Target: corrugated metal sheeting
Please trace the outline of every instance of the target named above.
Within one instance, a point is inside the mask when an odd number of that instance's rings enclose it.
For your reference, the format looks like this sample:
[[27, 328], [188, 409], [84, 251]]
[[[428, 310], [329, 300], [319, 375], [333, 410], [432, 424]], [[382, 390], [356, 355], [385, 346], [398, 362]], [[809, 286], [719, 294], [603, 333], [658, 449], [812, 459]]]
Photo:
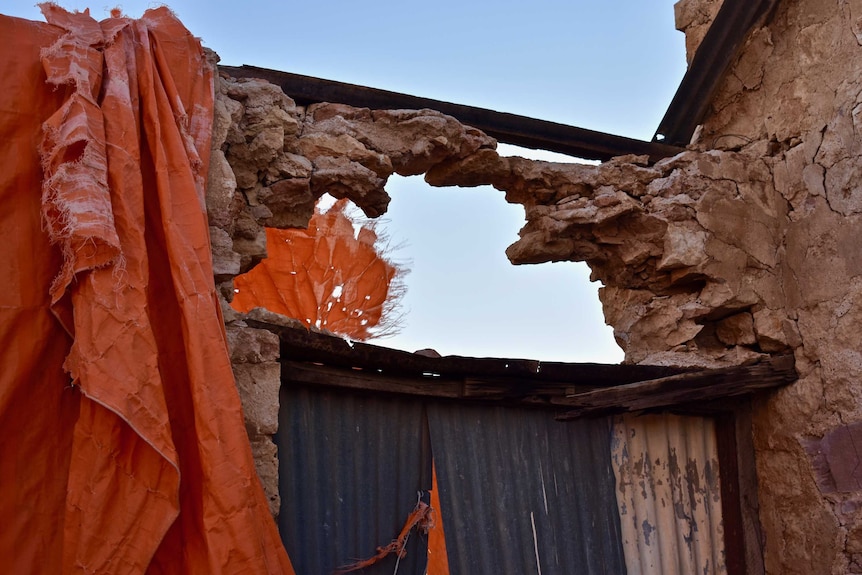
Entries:
[[441, 507], [451, 574], [469, 574], [522, 575], [531, 573], [545, 575], [580, 573], [617, 575], [624, 572], [623, 556], [610, 456], [611, 427], [608, 419], [556, 422], [550, 412], [524, 409], [450, 404], [437, 404], [428, 406], [428, 417], [441, 497]]
[[618, 417], [614, 423], [612, 451], [627, 570], [629, 575], [668, 575], [679, 574], [720, 575], [726, 573], [721, 514], [721, 500], [717, 452], [713, 420], [702, 417], [686, 417], [665, 414], [659, 415]]
[[[336, 568], [374, 555], [378, 546], [384, 546], [397, 536], [417, 501], [417, 491], [430, 489], [430, 455], [423, 437], [426, 430], [421, 402], [386, 397], [304, 389], [282, 386], [279, 431], [276, 437], [279, 453], [281, 505], [279, 523], [281, 535], [298, 575], [327, 575]], [[408, 540], [406, 556], [398, 564], [398, 574], [422, 574], [425, 568], [427, 539], [413, 532]], [[362, 575], [393, 574], [397, 557], [391, 555], [379, 563], [362, 571]]]
[[[675, 574], [722, 575], [726, 573], [721, 516], [721, 499], [714, 425], [710, 418], [661, 415], [558, 421], [546, 410], [396, 398], [385, 395], [316, 390], [286, 385], [282, 390], [278, 444], [282, 503], [279, 524], [284, 542], [299, 575], [329, 575], [335, 568], [369, 557], [396, 537], [417, 501], [417, 492], [430, 489], [432, 448], [437, 472], [450, 573], [461, 575], [590, 574], [670, 575]], [[413, 531], [396, 573], [418, 575], [425, 573], [427, 537]], [[395, 574], [396, 557], [392, 556], [360, 572], [366, 575]]]

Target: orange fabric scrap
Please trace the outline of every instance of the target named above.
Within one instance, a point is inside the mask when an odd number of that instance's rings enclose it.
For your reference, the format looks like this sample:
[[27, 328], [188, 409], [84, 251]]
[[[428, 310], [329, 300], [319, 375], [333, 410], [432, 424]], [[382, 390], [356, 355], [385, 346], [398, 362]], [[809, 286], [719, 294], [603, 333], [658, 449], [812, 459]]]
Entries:
[[356, 233], [353, 220], [346, 215], [347, 200], [339, 200], [326, 212], [315, 211], [307, 229], [266, 229], [268, 257], [246, 274], [237, 277], [234, 282], [236, 290], [232, 306], [240, 312], [246, 312], [256, 307], [262, 307], [279, 314], [298, 319], [306, 324], [361, 341], [376, 335], [384, 335], [386, 314], [397, 300], [397, 293], [393, 294], [393, 283], [400, 270], [381, 256], [377, 246], [378, 236], [371, 227], [364, 226]]
[[445, 535], [440, 498], [438, 481], [436, 471], [436, 464], [432, 463], [432, 477], [431, 506], [438, 511], [434, 526], [429, 532], [427, 550], [428, 556], [426, 573], [429, 575], [449, 575], [448, 555], [445, 540]]
[[404, 557], [406, 553], [405, 546], [411, 530], [415, 527], [423, 534], [427, 534], [434, 526], [433, 508], [420, 500], [407, 519], [397, 538], [384, 547], [378, 547], [376, 556], [336, 569], [332, 575], [341, 575], [366, 568], [375, 564], [394, 552], [397, 557]]
[[0, 252], [5, 282], [0, 294], [0, 498], [0, 563], [6, 573], [214, 574], [243, 573], [293, 574], [253, 466], [214, 285], [204, 193], [211, 138], [213, 78], [199, 43], [165, 7], [148, 11], [138, 20], [114, 17], [98, 22], [86, 13], [70, 13], [52, 4], [41, 5], [48, 24], [0, 16], [0, 34], [5, 48], [0, 55], [0, 140], [5, 144], [0, 169]]

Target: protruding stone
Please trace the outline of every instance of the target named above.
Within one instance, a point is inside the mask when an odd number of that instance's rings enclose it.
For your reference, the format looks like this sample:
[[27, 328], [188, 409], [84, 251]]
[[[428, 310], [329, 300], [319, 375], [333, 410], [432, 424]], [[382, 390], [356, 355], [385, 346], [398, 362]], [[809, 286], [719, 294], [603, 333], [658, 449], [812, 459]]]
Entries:
[[240, 265], [241, 259], [240, 255], [233, 250], [233, 241], [227, 232], [217, 227], [210, 226], [210, 237], [213, 259], [213, 271], [216, 282], [221, 282], [232, 278], [240, 273]]
[[256, 470], [261, 482], [268, 501], [269, 511], [274, 518], [278, 517], [280, 509], [279, 475], [278, 470], [277, 447], [271, 438], [267, 436], [259, 436], [251, 439], [251, 448], [254, 459]]
[[226, 332], [232, 364], [275, 362], [279, 360], [279, 337], [270, 331], [251, 328], [244, 324], [240, 326], [227, 326]]
[[755, 344], [757, 340], [755, 336], [753, 319], [751, 313], [739, 313], [719, 321], [716, 325], [716, 335], [721, 342], [731, 346], [736, 345], [751, 345]]
[[707, 262], [708, 257], [706, 251], [707, 234], [697, 225], [678, 223], [668, 224], [663, 246], [662, 257], [657, 267], [659, 271], [688, 267], [696, 267]]
[[264, 363], [233, 363], [233, 369], [243, 406], [247, 431], [250, 437], [275, 434], [278, 428], [279, 391], [281, 384], [280, 377], [281, 371], [279, 362], [266, 362]]
[[771, 353], [788, 350], [801, 344], [801, 340], [795, 324], [780, 311], [763, 308], [753, 313], [754, 327], [758, 345], [764, 352]]

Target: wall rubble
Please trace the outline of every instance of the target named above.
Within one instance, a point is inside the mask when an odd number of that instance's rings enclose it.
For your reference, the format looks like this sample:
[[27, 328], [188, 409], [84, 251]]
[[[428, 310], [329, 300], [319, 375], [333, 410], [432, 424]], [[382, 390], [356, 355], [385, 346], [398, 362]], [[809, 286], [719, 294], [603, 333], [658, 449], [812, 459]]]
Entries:
[[[303, 226], [323, 192], [352, 199], [372, 217], [386, 211], [385, 181], [391, 173], [423, 174], [432, 185], [492, 185], [505, 192], [506, 201], [524, 205], [527, 223], [507, 253], [514, 264], [583, 259], [605, 287], [599, 292], [607, 319], [629, 362], [710, 366], [736, 365], [765, 353], [793, 351], [800, 377], [798, 383], [755, 401], [753, 423], [767, 574], [862, 573], [862, 488], [862, 466], [846, 448], [862, 418], [862, 350], [857, 327], [862, 321], [862, 207], [860, 146], [862, 1], [841, 0], [836, 7], [813, 0], [781, 3], [770, 21], [754, 33], [720, 89], [698, 142], [688, 151], [650, 166], [639, 157], [622, 157], [598, 166], [549, 163], [497, 156], [492, 139], [429, 110], [375, 112], [327, 103], [302, 109], [266, 82], [221, 79], [217, 112], [218, 140], [212, 164], [209, 205], [218, 280], [225, 298], [232, 296], [231, 278], [265, 256], [262, 225]], [[678, 26], [693, 34], [718, 8], [713, 0], [687, 0], [677, 5]], [[277, 399], [277, 382], [272, 374], [267, 397]], [[241, 330], [243, 317], [226, 313], [226, 318]], [[266, 435], [272, 428], [250, 425]]]

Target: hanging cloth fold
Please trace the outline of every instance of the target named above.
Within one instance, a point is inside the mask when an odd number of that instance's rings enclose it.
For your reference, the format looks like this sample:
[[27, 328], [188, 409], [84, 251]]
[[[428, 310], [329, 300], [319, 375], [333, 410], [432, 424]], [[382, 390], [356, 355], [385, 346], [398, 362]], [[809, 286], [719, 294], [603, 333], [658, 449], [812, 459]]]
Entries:
[[0, 491], [0, 560], [8, 573], [293, 573], [256, 476], [231, 368], [214, 284], [204, 196], [212, 123], [213, 76], [199, 43], [166, 8], [147, 11], [141, 19], [113, 17], [98, 23], [86, 13], [70, 13], [52, 4], [42, 4], [47, 24], [0, 16], [0, 34], [7, 48], [0, 56], [0, 73], [7, 83], [0, 95], [0, 139], [6, 147], [0, 177], [0, 250], [7, 283], [0, 296], [0, 472], [5, 487]]

